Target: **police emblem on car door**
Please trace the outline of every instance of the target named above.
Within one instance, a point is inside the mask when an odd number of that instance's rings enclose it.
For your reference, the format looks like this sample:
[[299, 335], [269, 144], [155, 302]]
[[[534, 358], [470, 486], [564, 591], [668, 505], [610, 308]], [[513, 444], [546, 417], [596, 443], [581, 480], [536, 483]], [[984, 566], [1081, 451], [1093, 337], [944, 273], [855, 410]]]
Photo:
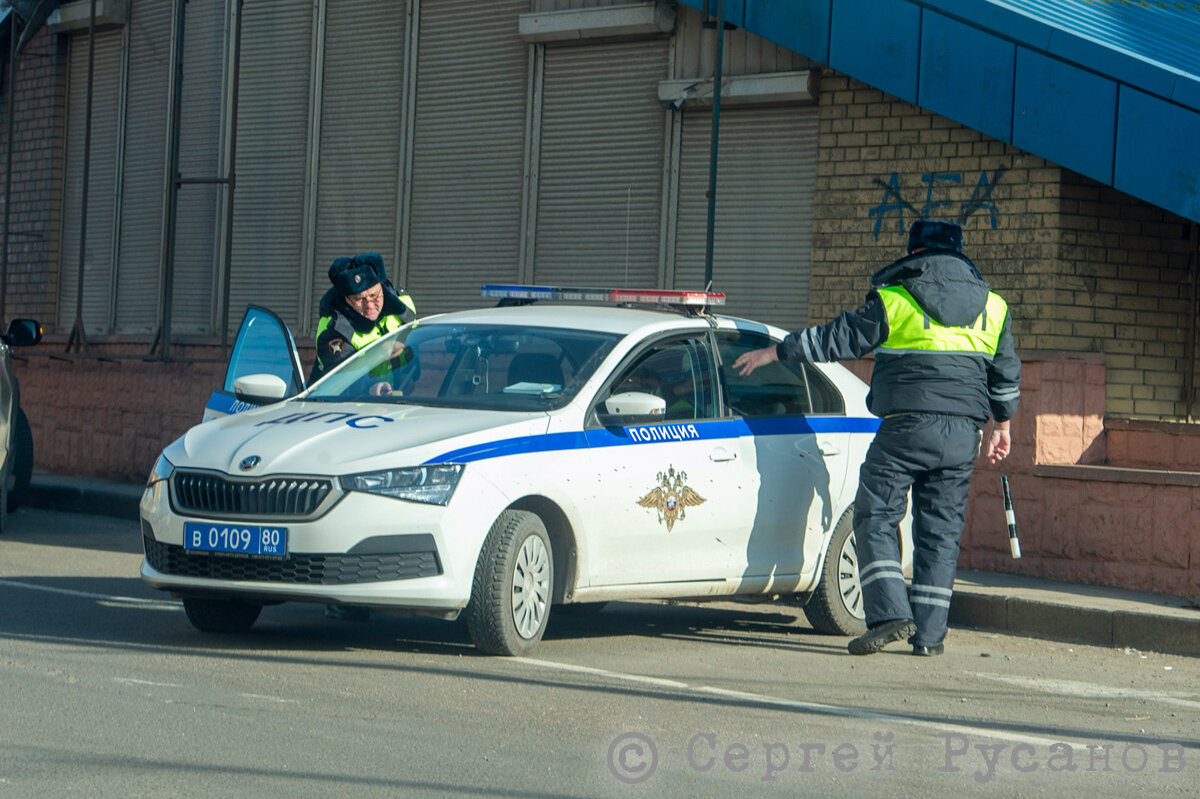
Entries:
[[657, 476], [659, 484], [636, 503], [643, 507], [656, 509], [660, 523], [664, 523], [669, 533], [672, 529], [675, 523], [686, 518], [686, 509], [703, 503], [707, 501], [686, 484], [687, 476], [685, 471], [677, 472], [672, 465], [666, 472], [659, 472]]

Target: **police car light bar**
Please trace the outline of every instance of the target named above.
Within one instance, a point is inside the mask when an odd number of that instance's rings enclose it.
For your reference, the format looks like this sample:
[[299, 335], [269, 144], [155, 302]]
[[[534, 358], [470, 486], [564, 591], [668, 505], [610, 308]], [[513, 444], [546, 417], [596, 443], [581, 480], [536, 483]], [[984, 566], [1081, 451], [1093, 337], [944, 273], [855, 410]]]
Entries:
[[659, 305], [692, 306], [724, 305], [726, 295], [718, 292], [641, 289], [576, 288], [529, 285], [498, 285], [490, 284], [482, 286], [482, 297], [500, 299], [572, 301], [581, 302], [655, 304]]

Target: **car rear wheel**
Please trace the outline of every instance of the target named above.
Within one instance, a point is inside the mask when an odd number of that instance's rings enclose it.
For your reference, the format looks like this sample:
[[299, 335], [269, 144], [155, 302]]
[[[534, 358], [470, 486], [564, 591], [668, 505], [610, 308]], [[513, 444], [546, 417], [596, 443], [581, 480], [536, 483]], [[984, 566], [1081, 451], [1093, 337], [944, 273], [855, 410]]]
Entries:
[[859, 574], [859, 568], [852, 522], [853, 512], [852, 507], [840, 519], [830, 539], [818, 587], [803, 610], [814, 628], [821, 632], [838, 635], [858, 635], [866, 631], [864, 606]]
[[0, 480], [0, 534], [2, 534], [7, 530], [8, 518], [8, 503], [10, 476], [12, 467], [10, 463], [7, 471]]
[[475, 571], [471, 599], [465, 613], [470, 636], [479, 649], [492, 654], [515, 655], [530, 652], [542, 638], [549, 617], [553, 582], [553, 561], [551, 543], [542, 520], [536, 515], [527, 511], [507, 510], [498, 517], [487, 536]]
[[244, 632], [253, 625], [261, 613], [262, 605], [233, 599], [185, 597], [183, 601], [185, 612], [191, 624], [197, 629], [203, 632], [222, 633]]
[[5, 506], [8, 512], [13, 512], [23, 503], [30, 487], [33, 463], [33, 439], [30, 424], [24, 411], [18, 407], [16, 415], [12, 439], [13, 443], [12, 464], [5, 487], [6, 491]]

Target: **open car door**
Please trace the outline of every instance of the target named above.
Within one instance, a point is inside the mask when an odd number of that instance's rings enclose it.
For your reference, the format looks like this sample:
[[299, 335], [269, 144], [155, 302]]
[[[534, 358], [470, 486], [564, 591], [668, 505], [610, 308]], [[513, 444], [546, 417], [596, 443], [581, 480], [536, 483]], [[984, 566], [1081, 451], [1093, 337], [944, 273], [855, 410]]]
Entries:
[[[306, 388], [296, 345], [288, 327], [275, 313], [264, 307], [249, 304], [234, 343], [223, 386], [212, 393], [204, 410], [203, 421], [244, 411], [278, 399], [293, 396]], [[281, 397], [267, 399], [246, 392], [247, 382], [264, 382], [259, 378], [270, 375], [283, 382], [283, 393]]]

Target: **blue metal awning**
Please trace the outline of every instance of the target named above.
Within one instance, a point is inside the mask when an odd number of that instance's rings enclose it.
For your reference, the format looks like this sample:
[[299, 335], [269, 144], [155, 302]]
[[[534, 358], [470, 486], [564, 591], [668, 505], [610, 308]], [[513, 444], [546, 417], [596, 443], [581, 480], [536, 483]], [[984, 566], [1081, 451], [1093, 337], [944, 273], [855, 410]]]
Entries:
[[[724, 0], [725, 20], [888, 93], [1194, 221], [1200, 221], [1200, 2], [1167, 0]], [[715, 16], [719, 0], [682, 0]]]

